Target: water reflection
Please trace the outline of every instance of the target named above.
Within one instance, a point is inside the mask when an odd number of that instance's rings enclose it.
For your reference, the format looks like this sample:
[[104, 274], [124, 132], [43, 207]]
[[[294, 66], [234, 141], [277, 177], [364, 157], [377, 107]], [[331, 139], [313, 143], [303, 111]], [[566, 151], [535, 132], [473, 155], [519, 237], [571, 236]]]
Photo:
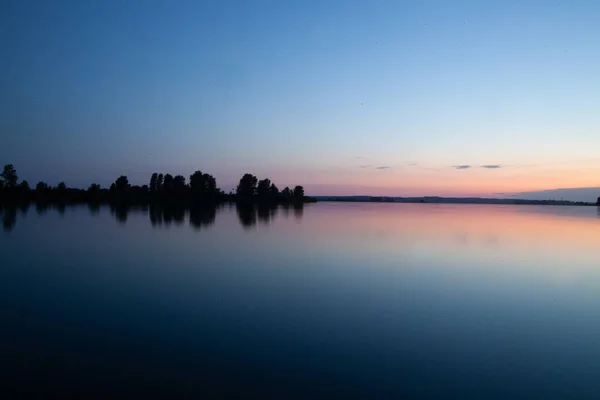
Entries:
[[3, 216], [3, 229], [5, 232], [9, 232], [13, 230], [15, 226], [17, 217], [17, 209], [13, 207], [9, 207], [9, 208], [4, 209]]
[[256, 207], [257, 211], [257, 214], [259, 222], [266, 225], [272, 223], [276, 216], [277, 212], [277, 205], [260, 205]]
[[210, 226], [215, 223], [217, 208], [215, 207], [194, 207], [189, 210], [189, 223], [194, 229], [199, 230]]
[[92, 202], [87, 205], [91, 215], [95, 216], [99, 214], [100, 210], [100, 204], [98, 203]]
[[161, 205], [151, 205], [149, 208], [149, 217], [152, 227], [158, 227], [163, 225], [168, 226], [173, 222], [177, 225], [181, 225], [185, 222], [185, 217], [186, 209], [182, 207], [165, 207]]
[[299, 220], [302, 219], [304, 210], [304, 205], [302, 204], [295, 204], [294, 207], [294, 214], [295, 218]]
[[37, 202], [35, 208], [36, 206], [36, 213], [40, 216], [44, 215], [47, 211], [49, 207], [49, 204], [44, 202]]
[[[109, 399], [119, 392], [118, 379], [141, 391], [186, 389], [196, 398], [209, 397], [204, 389], [239, 391], [221, 397], [289, 398], [289, 392], [305, 394], [306, 398], [355, 397], [358, 392], [369, 398], [555, 398], [557, 393], [572, 393], [572, 398], [596, 398], [600, 388], [597, 377], [600, 291], [598, 232], [600, 210], [588, 207], [575, 208], [437, 205], [321, 203], [304, 207], [247, 207], [233, 205], [191, 208], [82, 206], [69, 209], [64, 220], [51, 211], [43, 220], [33, 213], [22, 219], [20, 209], [0, 210], [7, 227], [22, 224], [9, 240], [0, 241], [0, 294], [3, 346], [0, 350], [22, 387], [43, 387], [57, 381], [56, 387], [93, 387], [100, 375], [109, 377], [104, 388]], [[152, 229], [167, 220], [173, 230]], [[173, 229], [183, 217], [189, 227]], [[52, 363], [40, 362], [40, 357], [52, 357]], [[187, 397], [176, 392], [165, 398]]]
[[56, 208], [60, 215], [63, 216], [65, 212], [66, 208], [66, 204], [64, 203], [57, 203], [56, 206]]
[[19, 208], [20, 210], [24, 216], [27, 215], [30, 205], [29, 203], [24, 203], [19, 206]]
[[236, 204], [236, 210], [238, 217], [240, 223], [244, 229], [250, 229], [256, 225], [257, 221], [257, 217], [256, 210], [254, 205], [248, 204]]
[[263, 205], [241, 204], [236, 204], [236, 209], [240, 225], [246, 230], [250, 230], [259, 223], [266, 225], [272, 224], [276, 220], [278, 215], [282, 214], [284, 218], [288, 218], [290, 214], [290, 209], [293, 208], [294, 216], [298, 219], [303, 218], [304, 204], [299, 204], [292, 206], [288, 204], [279, 206], [275, 205]]

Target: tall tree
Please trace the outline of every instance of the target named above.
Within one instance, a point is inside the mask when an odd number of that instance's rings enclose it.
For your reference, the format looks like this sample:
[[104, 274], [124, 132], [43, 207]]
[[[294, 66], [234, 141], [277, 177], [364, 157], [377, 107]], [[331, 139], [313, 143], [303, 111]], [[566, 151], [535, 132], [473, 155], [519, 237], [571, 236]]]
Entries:
[[6, 166], [5, 164], [3, 171], [0, 175], [3, 178], [5, 187], [10, 188], [15, 187], [17, 184], [18, 178], [17, 173], [15, 167], [11, 164], [7, 164]]
[[285, 187], [282, 192], [282, 196], [286, 198], [290, 198], [292, 195], [292, 193], [289, 187]]
[[303, 187], [298, 185], [297, 187], [296, 185], [293, 191], [293, 195], [296, 200], [302, 200], [304, 197], [304, 189]]
[[36, 186], [35, 190], [39, 192], [43, 192], [48, 190], [49, 188], [48, 184], [42, 181], [41, 181], [37, 183]]
[[209, 200], [213, 199], [217, 194], [216, 180], [212, 175], [205, 173], [204, 174], [198, 170], [193, 173], [190, 177], [190, 188], [193, 195], [198, 198], [202, 198], [204, 200]]
[[127, 176], [121, 175], [115, 182], [115, 189], [119, 192], [123, 192], [127, 191], [130, 187], [131, 186], [129, 183]]
[[173, 179], [173, 183], [174, 187], [175, 190], [180, 191], [184, 190], [186, 187], [186, 180], [184, 176], [180, 175], [176, 175]]
[[190, 188], [192, 192], [195, 196], [200, 196], [203, 194], [204, 190], [204, 181], [202, 172], [200, 170], [196, 170], [189, 178], [189, 182]]
[[163, 186], [163, 191], [168, 193], [173, 191], [173, 177], [172, 175], [167, 173], [164, 177]]
[[248, 201], [253, 199], [253, 198], [256, 193], [257, 179], [253, 174], [246, 173], [240, 180], [237, 189], [237, 194], [238, 200], [244, 201]]
[[29, 191], [30, 189], [30, 187], [28, 181], [24, 180], [23, 180], [20, 185], [20, 188], [25, 191]]
[[149, 187], [149, 189], [151, 193], [155, 193], [157, 190], [157, 185], [158, 175], [157, 173], [153, 173], [151, 176]]
[[270, 193], [271, 181], [267, 178], [263, 179], [258, 182], [257, 191], [257, 196], [262, 200], [266, 199], [269, 197]]
[[156, 185], [156, 191], [158, 192], [162, 192], [163, 189], [164, 177], [162, 173], [160, 173], [157, 178]]

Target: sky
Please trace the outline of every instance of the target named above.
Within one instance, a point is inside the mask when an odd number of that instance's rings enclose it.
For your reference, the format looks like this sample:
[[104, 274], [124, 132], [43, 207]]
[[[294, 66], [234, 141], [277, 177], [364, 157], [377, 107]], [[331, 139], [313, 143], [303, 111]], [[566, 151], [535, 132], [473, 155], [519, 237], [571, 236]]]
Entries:
[[34, 184], [41, 179], [53, 185], [63, 180], [71, 187], [87, 187], [92, 181], [107, 186], [121, 174], [127, 175], [133, 184], [147, 184], [153, 171], [188, 176], [195, 170], [211, 173], [228, 192], [247, 171], [282, 186], [301, 184], [312, 195], [501, 196], [565, 188], [600, 188], [600, 7], [599, 1], [359, 1], [345, 0], [235, 1], [75, 0], [51, 1], [3, 0], [0, 4], [0, 164], [14, 163], [20, 177]]

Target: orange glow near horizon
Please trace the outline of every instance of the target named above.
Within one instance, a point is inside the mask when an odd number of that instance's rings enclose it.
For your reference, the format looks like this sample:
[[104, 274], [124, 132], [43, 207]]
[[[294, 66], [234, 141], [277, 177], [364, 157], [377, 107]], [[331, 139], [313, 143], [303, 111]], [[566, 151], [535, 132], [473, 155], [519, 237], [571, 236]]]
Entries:
[[306, 184], [307, 188], [315, 187], [310, 193], [328, 195], [425, 196], [493, 196], [502, 193], [512, 193], [569, 188], [596, 187], [600, 186], [600, 166], [575, 166], [568, 168], [501, 168], [495, 169], [471, 168], [463, 170], [447, 169], [441, 171], [417, 170], [405, 168], [391, 168], [387, 170], [362, 170], [349, 173], [345, 171], [337, 171], [329, 173], [320, 173], [309, 176], [311, 184]]

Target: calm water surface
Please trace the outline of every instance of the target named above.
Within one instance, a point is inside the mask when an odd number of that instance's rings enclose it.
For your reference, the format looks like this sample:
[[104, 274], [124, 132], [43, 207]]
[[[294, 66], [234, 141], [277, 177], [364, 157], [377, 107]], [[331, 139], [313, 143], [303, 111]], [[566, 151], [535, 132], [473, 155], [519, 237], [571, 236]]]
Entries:
[[119, 210], [78, 208], [3, 210], [4, 232], [0, 232], [0, 360], [6, 396], [36, 393], [74, 393], [84, 398], [126, 395], [133, 397], [156, 395], [174, 398], [225, 396], [288, 398], [600, 398], [600, 215], [596, 208], [517, 206], [321, 203], [298, 209], [263, 210], [256, 212], [227, 207], [218, 210], [166, 214], [158, 210]]

